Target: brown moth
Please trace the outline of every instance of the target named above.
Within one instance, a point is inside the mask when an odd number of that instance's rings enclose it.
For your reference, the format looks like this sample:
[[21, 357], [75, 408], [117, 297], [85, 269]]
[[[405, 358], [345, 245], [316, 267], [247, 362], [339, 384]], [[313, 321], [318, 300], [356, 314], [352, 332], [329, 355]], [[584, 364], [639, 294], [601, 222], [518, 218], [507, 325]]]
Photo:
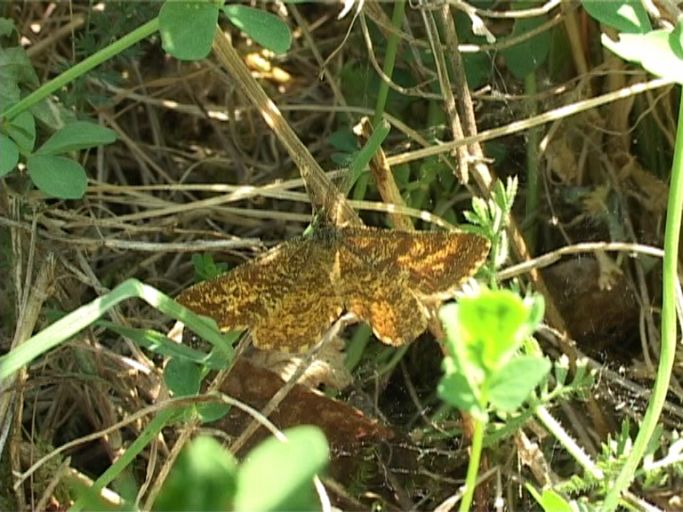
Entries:
[[363, 227], [319, 227], [310, 238], [298, 238], [281, 244], [263, 255], [245, 263], [218, 277], [195, 285], [182, 292], [176, 300], [195, 312], [213, 318], [222, 330], [250, 329], [254, 345], [258, 348], [292, 352], [304, 351], [317, 341], [344, 310], [351, 312], [371, 326], [376, 337], [386, 344], [397, 346], [413, 340], [427, 328], [428, 312], [423, 300], [447, 298], [484, 263], [490, 247], [489, 241], [478, 235], [460, 231], [440, 232], [413, 232]]

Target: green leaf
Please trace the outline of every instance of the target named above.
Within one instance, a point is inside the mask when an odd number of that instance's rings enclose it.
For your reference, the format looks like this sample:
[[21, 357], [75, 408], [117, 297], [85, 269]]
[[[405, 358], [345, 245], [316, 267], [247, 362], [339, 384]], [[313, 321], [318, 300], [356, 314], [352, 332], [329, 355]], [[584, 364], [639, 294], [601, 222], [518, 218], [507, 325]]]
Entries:
[[0, 68], [0, 84], [3, 84], [0, 88], [0, 111], [6, 110], [5, 106], [10, 106], [18, 102], [21, 98], [21, 90], [17, 84], [17, 83], [7, 78], [7, 77]]
[[541, 500], [540, 504], [545, 512], [575, 512], [575, 510], [567, 500], [551, 489], [545, 489], [542, 494]]
[[493, 374], [489, 384], [489, 399], [494, 408], [506, 412], [516, 411], [528, 397], [532, 391], [550, 371], [551, 365], [549, 361], [543, 358], [538, 358], [530, 356], [520, 356], [513, 359]]
[[626, 60], [638, 63], [646, 70], [654, 74], [683, 84], [683, 60], [677, 52], [676, 48], [679, 44], [672, 36], [672, 30], [661, 29], [643, 35], [629, 34], [621, 34], [618, 41], [613, 41], [603, 33], [602, 38], [602, 43], [613, 52]]
[[82, 121], [75, 121], [58, 130], [36, 151], [36, 154], [46, 155], [64, 153], [112, 143], [117, 139], [116, 132], [110, 129], [90, 122]]
[[15, 26], [13, 20], [4, 17], [0, 17], [0, 36], [7, 36], [11, 34], [15, 31]]
[[17, 145], [25, 151], [29, 152], [34, 148], [36, 136], [35, 125], [35, 121], [33, 115], [29, 112], [26, 111], [19, 114], [11, 120], [7, 128], [8, 135], [17, 143]]
[[486, 84], [493, 68], [490, 55], [483, 52], [478, 52], [476, 53], [463, 53], [462, 56], [463, 64], [468, 85], [473, 89], [479, 88]]
[[[163, 356], [183, 359], [213, 369], [224, 369], [230, 359], [224, 354], [216, 354], [215, 349], [209, 354], [193, 349], [186, 345], [177, 343], [164, 335], [151, 329], [144, 329], [128, 327], [105, 321], [99, 320], [96, 325], [104, 327], [130, 339], [138, 345], [147, 349], [155, 353]], [[226, 334], [226, 345], [229, 347], [232, 341]]]
[[193, 511], [226, 510], [230, 509], [236, 490], [237, 465], [232, 455], [212, 438], [203, 436], [194, 439], [188, 447], [181, 453], [171, 471], [153, 507], [154, 511]]
[[2, 134], [0, 134], [0, 177], [4, 176], [13, 170], [17, 165], [19, 157], [19, 150], [16, 144], [10, 139]]
[[201, 281], [215, 278], [227, 270], [227, 263], [222, 263], [216, 264], [212, 255], [208, 253], [200, 254], [194, 253], [191, 258], [195, 273], [195, 277], [197, 281]]
[[582, 0], [582, 5], [591, 17], [604, 24], [616, 29], [618, 32], [627, 33], [641, 34], [649, 32], [652, 28], [647, 12], [643, 6], [641, 0], [622, 0], [618, 1], [604, 0]]
[[65, 157], [49, 155], [31, 155], [27, 160], [28, 173], [36, 187], [49, 196], [64, 199], [81, 199], [85, 193], [87, 186], [87, 177], [84, 169], [78, 162]]
[[463, 214], [466, 221], [470, 224], [475, 225], [479, 225], [480, 217], [473, 212], [469, 211], [464, 211]]
[[48, 98], [32, 106], [30, 110], [38, 123], [51, 129], [51, 134], [69, 124], [77, 121], [75, 113], [63, 106], [57, 99]]
[[672, 50], [677, 56], [679, 58], [683, 58], [683, 19], [676, 24], [669, 37], [669, 44]]
[[443, 376], [439, 382], [437, 389], [439, 398], [445, 402], [451, 405], [460, 411], [466, 412], [478, 418], [485, 417], [485, 412], [473, 390], [469, 382], [463, 373], [452, 372]]
[[[487, 400], [505, 408], [520, 404], [538, 382], [535, 371], [542, 371], [543, 375], [548, 372], [547, 362], [527, 363], [524, 357], [513, 365], [528, 365], [528, 371], [514, 373], [514, 366], [508, 366], [515, 353], [536, 327], [542, 310], [542, 301], [532, 298], [525, 300], [508, 290], [485, 291], [475, 297], [464, 297], [456, 304], [447, 304], [438, 312], [446, 333], [446, 345], [448, 356], [444, 361], [445, 378], [440, 382], [439, 393], [442, 398], [457, 407], [480, 414], [480, 418], [485, 420], [484, 412], [488, 405]], [[518, 378], [531, 383], [527, 387], [516, 382], [511, 385], [499, 383], [503, 377], [510, 379]], [[529, 357], [533, 362], [537, 358]]]
[[242, 331], [228, 331], [220, 334], [225, 343], [219, 345], [215, 345], [209, 354], [209, 357], [205, 364], [208, 368], [215, 369], [225, 369], [230, 365], [234, 357], [234, 353], [235, 351], [233, 346], [241, 336]]
[[215, 421], [224, 417], [231, 409], [230, 405], [223, 403], [200, 403], [195, 406], [197, 412], [203, 423], [209, 423]]
[[[535, 36], [511, 47], [503, 49], [501, 52], [506, 60], [508, 68], [516, 78], [521, 80], [534, 71], [544, 63], [547, 58], [549, 51], [551, 39], [549, 31], [547, 30]], [[516, 21], [510, 37], [516, 37], [532, 30], [543, 24], [545, 20], [539, 16], [534, 18], [523, 18]]]
[[292, 36], [288, 26], [278, 17], [268, 12], [242, 5], [231, 4], [223, 7], [223, 11], [231, 22], [238, 28], [259, 44], [277, 54], [284, 54], [289, 50], [292, 40]]
[[238, 487], [234, 506], [235, 510], [255, 510], [266, 511], [289, 510], [311, 510], [319, 508], [313, 489], [312, 478], [327, 465], [329, 458], [329, 448], [324, 435], [319, 428], [311, 426], [300, 426], [285, 431], [289, 441], [284, 443], [273, 438], [269, 438], [249, 453], [248, 457], [241, 467], [238, 476]]
[[330, 135], [327, 140], [327, 144], [340, 151], [330, 154], [330, 160], [339, 167], [349, 167], [358, 154], [358, 141], [350, 127], [345, 126]]
[[330, 159], [335, 166], [339, 168], [346, 168], [350, 166], [357, 153], [358, 152], [350, 153], [334, 152], [330, 154]]
[[506, 362], [519, 347], [528, 332], [523, 327], [528, 317], [528, 313], [522, 300], [510, 290], [485, 291], [477, 297], [471, 298], [467, 297], [460, 300], [458, 316], [463, 347], [467, 354], [467, 359], [488, 371], [494, 371]]
[[205, 1], [166, 1], [161, 8], [159, 16], [160, 33], [164, 50], [174, 57], [180, 60], [197, 60], [205, 58], [211, 50], [212, 43], [216, 29], [219, 11], [219, 6], [213, 2], [209, 2]]
[[344, 127], [332, 133], [328, 138], [328, 144], [340, 151], [347, 153], [355, 153], [358, 149], [357, 139], [350, 128]]
[[475, 214], [483, 221], [491, 217], [490, 215], [486, 200], [479, 197], [472, 198], [472, 207]]
[[[15, 46], [17, 47], [0, 48], [0, 75], [3, 79], [3, 87], [6, 80], [17, 85], [25, 84], [32, 86], [39, 86], [39, 81], [38, 77], [23, 47]], [[3, 111], [6, 106], [2, 105]]]
[[34, 87], [39, 86], [39, 80], [27, 55], [25, 50], [20, 46], [7, 48], [0, 47], [0, 112], [7, 110], [7, 108], [19, 101], [21, 97], [21, 85], [28, 85]]
[[191, 396], [195, 396], [199, 392], [202, 379], [202, 370], [200, 366], [184, 359], [176, 358], [172, 358], [165, 367], [164, 372], [164, 380], [167, 386], [176, 397]]
[[574, 512], [578, 509], [573, 508], [569, 502], [558, 493], [551, 489], [544, 489], [541, 494], [532, 486], [529, 484], [525, 484], [525, 486], [530, 493], [542, 508], [544, 512]]
[[[491, 56], [485, 52], [462, 52], [462, 59], [468, 85], [474, 89], [481, 87], [489, 81], [491, 73], [494, 68], [491, 60]], [[473, 27], [473, 20], [462, 11], [456, 10], [455, 17], [456, 31], [461, 42], [466, 44], [469, 43], [478, 45], [487, 43], [485, 36], [474, 34]], [[433, 62], [433, 57], [430, 51], [427, 57], [428, 62]]]

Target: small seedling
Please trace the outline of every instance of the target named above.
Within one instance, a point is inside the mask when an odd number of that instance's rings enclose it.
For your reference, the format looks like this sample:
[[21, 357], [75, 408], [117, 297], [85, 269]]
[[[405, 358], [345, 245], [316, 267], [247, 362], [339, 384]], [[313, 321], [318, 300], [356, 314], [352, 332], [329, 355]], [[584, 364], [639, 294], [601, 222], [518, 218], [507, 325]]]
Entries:
[[541, 296], [533, 296], [524, 300], [509, 290], [483, 291], [479, 296], [461, 299], [458, 304], [450, 304], [443, 307], [439, 315], [446, 331], [447, 338], [446, 343], [447, 355], [443, 363], [445, 373], [438, 387], [438, 392], [441, 399], [473, 417], [475, 425], [465, 491], [460, 510], [468, 510], [471, 503], [483, 443], [484, 429], [492, 412], [508, 413], [517, 410], [536, 387], [546, 378], [551, 366], [548, 360], [538, 355], [520, 354], [520, 348], [531, 335], [542, 319], [544, 304]]

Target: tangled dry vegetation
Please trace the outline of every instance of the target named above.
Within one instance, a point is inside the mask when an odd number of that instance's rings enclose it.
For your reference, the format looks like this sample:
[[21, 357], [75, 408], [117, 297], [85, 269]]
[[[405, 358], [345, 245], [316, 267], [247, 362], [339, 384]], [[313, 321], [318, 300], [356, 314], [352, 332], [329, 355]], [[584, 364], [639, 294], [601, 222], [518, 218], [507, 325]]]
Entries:
[[[677, 92], [672, 85], [647, 86], [653, 79], [600, 48], [598, 26], [573, 2], [548, 2], [537, 27], [548, 50], [532, 82], [515, 74], [514, 57], [505, 53], [515, 19], [505, 1], [482, 10], [458, 12], [452, 29], [442, 27], [439, 10], [408, 7], [385, 115], [393, 129], [382, 145], [386, 160], [371, 164], [390, 171], [407, 207], [390, 216], [383, 185], [365, 173], [352, 189], [350, 205], [368, 225], [388, 227], [411, 221], [418, 229], [432, 229], [432, 223], [410, 214], [422, 211], [450, 223], [460, 223], [473, 195], [481, 195], [496, 177], [518, 176], [521, 183], [510, 223], [510, 254], [498, 277], [541, 292], [546, 299], [546, 322], [536, 335], [546, 355], [556, 361], [563, 353], [573, 362], [585, 356], [597, 374], [593, 387], [549, 404], [555, 417], [591, 458], [617, 461], [619, 453], [606, 454], [602, 443], [619, 437], [626, 419], [636, 425], [644, 410], [658, 356], [660, 261], [667, 183], [675, 133]], [[235, 72], [218, 56], [184, 64], [165, 54], [156, 35], [119, 55], [57, 92], [54, 101], [80, 117], [88, 117], [116, 131], [119, 141], [81, 156], [90, 177], [85, 198], [73, 201], [47, 199], [20, 173], [0, 181], [0, 340], [3, 353], [54, 321], [133, 277], [173, 297], [196, 281], [191, 256], [209, 254], [218, 265], [232, 267], [302, 232], [311, 220], [311, 199], [325, 203], [325, 190], [305, 190], [299, 161], [285, 151], [281, 134], [269, 128]], [[290, 379], [302, 358], [245, 348], [231, 368], [210, 376], [211, 387], [268, 415], [279, 429], [302, 424], [319, 424], [331, 444], [332, 462], [324, 482], [334, 504], [346, 509], [447, 509], [463, 480], [467, 463], [467, 420], [445, 409], [436, 394], [443, 352], [431, 333], [397, 350], [373, 341], [365, 328], [352, 325], [329, 341], [294, 386]], [[143, 348], [126, 333], [96, 323], [37, 360], [13, 382], [5, 408], [2, 509], [60, 510], [69, 505], [68, 483], [90, 481], [103, 473], [143, 431], [169, 396], [162, 376], [166, 358]], [[391, 5], [368, 2], [339, 21], [336, 4], [268, 4], [264, 7], [284, 17], [295, 35], [291, 50], [275, 57], [226, 24], [243, 65], [282, 112], [284, 119], [323, 169], [343, 171], [364, 140], [351, 130], [363, 116], [373, 117], [387, 37], [391, 32]], [[156, 15], [156, 3], [110, 3], [102, 13], [85, 2], [6, 2], [0, 14], [13, 20], [41, 83]], [[478, 510], [491, 510], [502, 499], [507, 510], [526, 510], [536, 505], [523, 488], [568, 479], [582, 470], [535, 419], [526, 417], [485, 449], [475, 501]], [[127, 469], [142, 508], [151, 506], [181, 447], [200, 430], [212, 433], [241, 457], [268, 433], [252, 429], [252, 418], [235, 407], [225, 418], [202, 426], [197, 420], [169, 423]], [[681, 508], [679, 466], [671, 465], [639, 482], [629, 499], [636, 508], [642, 499], [666, 509]], [[138, 299], [119, 303], [104, 317], [119, 326], [170, 333], [170, 319]], [[663, 423], [661, 457], [675, 441], [683, 416], [680, 365], [676, 366]], [[458, 62], [462, 56], [467, 75], [436, 73], [435, 60]], [[641, 92], [616, 100], [609, 94], [645, 84]], [[480, 35], [472, 34], [472, 19], [484, 20]], [[435, 37], [449, 49], [433, 57]], [[551, 253], [516, 271], [509, 266]], [[572, 491], [591, 497], [590, 488], [577, 483]], [[201, 348], [203, 342], [186, 334], [184, 342]], [[29, 474], [25, 472], [47, 454], [54, 454]], [[443, 146], [465, 137], [470, 144]], [[103, 498], [115, 502], [119, 497], [111, 490]], [[469, 173], [467, 187], [458, 182]]]

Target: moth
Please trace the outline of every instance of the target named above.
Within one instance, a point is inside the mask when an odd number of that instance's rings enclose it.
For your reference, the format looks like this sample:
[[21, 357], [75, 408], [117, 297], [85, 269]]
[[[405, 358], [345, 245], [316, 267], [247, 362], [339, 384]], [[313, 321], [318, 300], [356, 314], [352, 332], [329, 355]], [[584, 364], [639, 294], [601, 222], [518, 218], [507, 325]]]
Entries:
[[484, 263], [490, 248], [489, 241], [484, 237], [463, 231], [435, 232], [405, 231], [364, 227], [323, 227], [313, 229], [312, 236], [290, 240], [214, 279], [202, 282], [182, 291], [177, 301], [197, 313], [215, 319], [221, 330], [235, 330], [250, 329], [254, 345], [261, 349], [273, 349], [286, 352], [303, 352], [315, 344], [343, 311], [349, 311], [370, 325], [375, 336], [388, 345], [399, 346], [415, 339], [427, 328], [429, 313], [424, 301], [447, 298]]

